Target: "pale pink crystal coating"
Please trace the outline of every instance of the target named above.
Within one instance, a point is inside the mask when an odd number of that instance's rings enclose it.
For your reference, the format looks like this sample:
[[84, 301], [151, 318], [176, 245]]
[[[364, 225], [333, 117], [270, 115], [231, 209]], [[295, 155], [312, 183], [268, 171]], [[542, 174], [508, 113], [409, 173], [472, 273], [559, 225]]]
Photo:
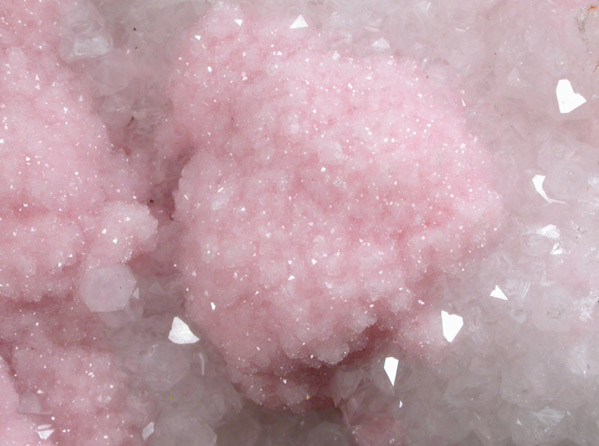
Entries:
[[0, 438], [4, 446], [19, 446], [28, 445], [32, 446], [42, 444], [40, 438], [36, 433], [35, 427], [32, 421], [28, 419], [23, 415], [18, 413], [19, 403], [19, 396], [14, 387], [14, 383], [10, 375], [10, 371], [8, 366], [2, 358], [0, 358], [0, 416], [2, 420], [0, 424]]
[[439, 274], [457, 272], [467, 258], [484, 245], [500, 219], [501, 201], [490, 185], [488, 160], [480, 143], [465, 130], [461, 104], [453, 94], [423, 77], [413, 61], [382, 55], [354, 57], [325, 49], [326, 43], [312, 28], [290, 27], [295, 18], [275, 18], [237, 7], [220, 4], [192, 30], [170, 83], [176, 125], [186, 143], [197, 152], [184, 169], [176, 201], [176, 218], [185, 225], [180, 265], [189, 288], [188, 312], [225, 356], [232, 376], [252, 399], [266, 406], [300, 408], [328, 401], [329, 369], [371, 350], [381, 339], [400, 334], [423, 297], [419, 291]]
[[0, 32], [0, 157], [0, 202], [0, 291], [5, 298], [39, 300], [45, 295], [64, 296], [73, 290], [82, 274], [89, 269], [128, 261], [135, 252], [152, 249], [157, 223], [146, 208], [137, 202], [141, 186], [140, 178], [131, 169], [122, 151], [112, 146], [102, 123], [92, 112], [90, 98], [82, 82], [61, 63], [56, 55], [58, 35], [56, 31], [60, 7], [67, 7], [68, 3], [13, 0], [0, 2], [0, 9], [4, 18]]
[[[86, 307], [78, 302], [66, 302], [62, 299], [47, 298], [38, 303], [5, 302], [3, 306], [3, 322], [0, 326], [0, 354], [10, 365], [15, 384], [19, 386], [20, 399], [14, 410], [21, 413], [38, 427], [46, 425], [54, 431], [43, 444], [89, 446], [142, 444], [139, 432], [145, 413], [138, 410], [135, 397], [126, 386], [127, 376], [117, 365], [113, 353], [98, 345], [104, 336], [104, 325], [96, 318], [92, 318]], [[26, 445], [25, 439], [15, 445]]]
[[57, 57], [59, 19], [76, 1], [0, 0], [0, 220], [0, 354], [1, 444], [20, 446], [42, 444], [89, 446], [141, 443], [140, 424], [144, 417], [134, 409], [131, 396], [126, 394], [126, 376], [116, 367], [114, 353], [107, 351], [102, 323], [90, 311], [92, 302], [104, 312], [113, 309], [101, 303], [106, 298], [100, 290], [93, 290], [83, 297], [80, 285], [107, 267], [121, 267], [139, 253], [153, 248], [157, 222], [142, 203], [144, 186], [140, 178], [130, 167], [123, 151], [110, 143], [105, 127], [92, 109], [91, 88]]

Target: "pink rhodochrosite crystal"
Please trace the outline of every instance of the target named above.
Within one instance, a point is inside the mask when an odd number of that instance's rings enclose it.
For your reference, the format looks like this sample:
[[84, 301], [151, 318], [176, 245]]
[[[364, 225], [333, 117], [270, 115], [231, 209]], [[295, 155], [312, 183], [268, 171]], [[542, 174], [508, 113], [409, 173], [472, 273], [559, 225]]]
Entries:
[[136, 195], [140, 189], [139, 177], [129, 168], [124, 154], [111, 145], [102, 122], [92, 113], [90, 100], [81, 82], [59, 60], [56, 54], [59, 2], [19, 1], [1, 1], [0, 6], [4, 20], [0, 34], [0, 138], [0, 202], [0, 291], [5, 298], [39, 300], [45, 295], [64, 296], [78, 287], [80, 279], [96, 275], [95, 269], [128, 261], [134, 253], [151, 248], [157, 224], [146, 207], [137, 202]]
[[14, 383], [7, 364], [0, 357], [0, 416], [2, 419], [0, 426], [0, 438], [5, 446], [21, 446], [27, 444], [31, 446], [42, 444], [40, 438], [36, 434], [36, 430], [32, 421], [27, 419], [24, 415], [18, 413], [19, 403], [19, 396], [14, 387]]
[[[102, 322], [90, 317], [88, 309], [82, 304], [70, 302], [65, 306], [64, 300], [47, 298], [40, 302], [23, 304], [18, 302], [8, 302], [3, 305], [3, 321], [0, 327], [0, 355], [10, 363], [10, 374], [19, 390], [18, 402], [9, 406], [24, 420], [35, 426], [36, 438], [45, 440], [42, 444], [94, 446], [109, 445], [140, 444], [139, 429], [143, 415], [136, 411], [133, 404], [134, 400], [126, 389], [126, 375], [115, 363], [115, 355], [100, 345], [100, 339], [105, 341]], [[18, 446], [29, 444], [22, 438], [13, 445]], [[0, 384], [3, 377], [0, 370]], [[0, 425], [4, 427], [5, 419]]]
[[153, 248], [157, 223], [145, 206], [139, 203], [137, 194], [143, 191], [138, 175], [132, 171], [123, 152], [110, 143], [105, 127], [93, 112], [90, 90], [57, 56], [58, 21], [63, 9], [73, 7], [71, 2], [24, 0], [1, 0], [0, 5], [0, 225], [0, 392], [1, 405], [0, 444], [17, 446], [49, 444], [90, 446], [140, 444], [139, 415], [126, 404], [125, 385], [126, 377], [114, 364], [114, 354], [99, 342], [103, 336], [102, 325], [92, 312], [110, 312], [126, 308], [135, 288], [135, 277], [126, 262], [139, 253]]
[[[485, 243], [499, 221], [501, 201], [488, 182], [488, 164], [482, 145], [464, 129], [462, 105], [454, 95], [421, 75], [414, 61], [383, 55], [356, 57], [325, 49], [326, 41], [301, 19], [269, 17], [244, 8], [219, 4], [193, 29], [169, 85], [177, 127], [195, 153], [184, 169], [176, 198], [176, 218], [185, 225], [180, 265], [189, 288], [187, 311], [224, 355], [232, 376], [250, 398], [266, 406], [298, 409], [329, 402], [331, 368], [368, 354], [384, 340], [414, 328], [413, 316], [424, 303], [423, 292], [439, 274], [453, 274]], [[405, 348], [419, 350], [417, 339]]]

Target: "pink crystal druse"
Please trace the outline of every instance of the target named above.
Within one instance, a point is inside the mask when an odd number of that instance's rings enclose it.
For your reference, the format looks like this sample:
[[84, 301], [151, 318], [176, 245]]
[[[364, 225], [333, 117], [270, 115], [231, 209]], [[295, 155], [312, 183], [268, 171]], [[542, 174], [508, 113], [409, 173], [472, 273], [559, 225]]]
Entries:
[[231, 376], [252, 400], [269, 407], [300, 409], [330, 403], [330, 381], [333, 368], [370, 352], [386, 338], [405, 339], [405, 350], [417, 350], [423, 342], [412, 334], [428, 330], [415, 316], [422, 304], [423, 291], [438, 275], [458, 272], [466, 258], [483, 245], [501, 217], [501, 200], [489, 185], [488, 162], [481, 144], [465, 130], [461, 101], [426, 78], [412, 61], [386, 55], [352, 56], [328, 49], [326, 41], [300, 18], [274, 20], [251, 10], [222, 4], [215, 7], [191, 33], [169, 84], [169, 93], [173, 100], [175, 124], [186, 145], [196, 151], [183, 171], [176, 199], [176, 218], [185, 225], [180, 263], [188, 288], [188, 313], [225, 357]]
[[[121, 291], [136, 281], [126, 263], [139, 252], [153, 249], [157, 223], [145, 206], [139, 203], [142, 183], [130, 167], [123, 152], [111, 145], [105, 127], [92, 110], [90, 90], [57, 56], [59, 8], [72, 6], [71, 2], [42, 2], [35, 0], [0, 0], [0, 9], [0, 212], [0, 395], [3, 418], [0, 435], [3, 445], [20, 446], [37, 443], [31, 438], [64, 445], [137, 444], [142, 441], [133, 420], [137, 415], [126, 407], [125, 377], [116, 369], [113, 356], [100, 341], [103, 326], [90, 311], [112, 311], [125, 308], [131, 292]], [[16, 401], [15, 388], [21, 398]]]
[[141, 177], [131, 170], [123, 153], [111, 145], [106, 130], [91, 108], [91, 99], [83, 83], [56, 57], [58, 8], [54, 2], [18, 1], [3, 1], [7, 26], [1, 31], [0, 66], [0, 155], [2, 162], [0, 173], [0, 288], [2, 295], [13, 299], [40, 300], [44, 295], [63, 296], [71, 292], [81, 279], [94, 269], [127, 262], [135, 251], [152, 249], [157, 224], [146, 207], [138, 203], [137, 193], [142, 190]]

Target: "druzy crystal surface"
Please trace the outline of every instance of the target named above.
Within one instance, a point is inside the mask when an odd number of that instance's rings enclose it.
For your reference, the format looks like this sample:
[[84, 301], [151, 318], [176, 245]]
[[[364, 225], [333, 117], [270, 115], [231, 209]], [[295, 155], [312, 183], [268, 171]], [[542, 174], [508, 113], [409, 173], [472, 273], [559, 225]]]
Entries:
[[152, 0], [0, 0], [0, 446], [77, 446], [372, 446], [395, 445], [433, 446], [595, 446], [599, 437], [599, 356], [597, 255], [599, 202], [598, 147], [599, 4], [577, 0], [260, 0], [256, 1]]
[[357, 354], [368, 355], [384, 338], [397, 337], [412, 329], [410, 321], [426, 295], [423, 291], [437, 275], [459, 270], [464, 260], [485, 244], [499, 222], [500, 198], [489, 186], [488, 161], [480, 143], [464, 130], [463, 107], [458, 98], [434, 85], [415, 66], [415, 62], [382, 55], [356, 58], [326, 50], [314, 30], [301, 31], [291, 24], [220, 5], [190, 32], [183, 55], [178, 60], [169, 87], [174, 106], [174, 119], [196, 152], [184, 168], [176, 197], [176, 219], [185, 227], [180, 262], [189, 289], [187, 311], [221, 350], [234, 378], [252, 399], [269, 406], [296, 406], [322, 404], [329, 396], [329, 381], [334, 367]]

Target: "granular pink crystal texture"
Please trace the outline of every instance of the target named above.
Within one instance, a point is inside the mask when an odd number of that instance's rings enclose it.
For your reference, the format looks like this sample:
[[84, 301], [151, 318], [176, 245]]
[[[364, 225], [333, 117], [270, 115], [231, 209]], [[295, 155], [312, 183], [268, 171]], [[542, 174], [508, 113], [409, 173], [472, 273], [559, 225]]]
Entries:
[[[329, 402], [330, 369], [367, 354], [383, 341], [413, 328], [412, 316], [424, 302], [424, 291], [438, 275], [455, 273], [485, 245], [501, 219], [501, 199], [490, 184], [490, 166], [483, 147], [465, 128], [461, 102], [450, 92], [426, 79], [412, 60], [376, 54], [358, 57], [326, 49], [326, 40], [310, 27], [292, 26], [295, 17], [270, 17], [255, 10], [219, 4], [193, 29], [170, 82], [169, 93], [173, 100], [175, 125], [194, 155], [184, 169], [176, 198], [176, 219], [185, 225], [179, 264], [189, 288], [187, 311], [224, 356], [232, 376], [250, 398], [269, 407], [302, 408]], [[419, 350], [417, 341], [405, 348]]]
[[2, 420], [0, 424], [0, 437], [3, 445], [10, 446], [32, 446], [42, 444], [39, 437], [36, 433], [35, 427], [32, 421], [27, 419], [26, 416], [18, 413], [19, 403], [19, 397], [14, 387], [13, 381], [10, 375], [9, 369], [5, 361], [0, 358], [0, 416]]
[[133, 274], [125, 263], [138, 254], [153, 248], [157, 222], [142, 203], [144, 188], [139, 177], [130, 167], [123, 151], [110, 143], [105, 127], [93, 111], [90, 87], [58, 58], [58, 20], [74, 2], [23, 0], [0, 0], [0, 214], [0, 394], [1, 400], [0, 444], [19, 446], [42, 444], [89, 446], [137, 444], [141, 443], [140, 415], [129, 407], [125, 376], [115, 364], [114, 354], [107, 349], [102, 324], [90, 311], [110, 311], [125, 308], [133, 290], [114, 302], [101, 285], [87, 290], [80, 284], [102, 279], [106, 269], [118, 269], [122, 273], [109, 278], [114, 289], [123, 289], [123, 283], [136, 283]]
[[0, 177], [0, 290], [4, 298], [38, 300], [48, 294], [63, 296], [75, 289], [81, 275], [90, 269], [128, 261], [134, 253], [152, 248], [157, 224], [146, 207], [140, 204], [137, 195], [141, 190], [139, 178], [130, 168], [122, 151], [111, 145], [104, 126], [91, 109], [91, 100], [83, 83], [61, 63], [56, 54], [59, 2], [13, 1], [0, 2], [3, 20], [0, 31]]
[[49, 439], [42, 444], [89, 446], [140, 444], [139, 425], [143, 420], [143, 414], [134, 409], [134, 397], [128, 393], [125, 374], [115, 363], [114, 354], [105, 347], [98, 346], [104, 335], [103, 323], [90, 317], [89, 310], [80, 302], [66, 302], [62, 299], [47, 298], [42, 301], [33, 303], [7, 302], [3, 304], [3, 321], [0, 327], [0, 355], [9, 363], [19, 389], [18, 403], [14, 411], [27, 416], [35, 421], [36, 431], [47, 430]]

